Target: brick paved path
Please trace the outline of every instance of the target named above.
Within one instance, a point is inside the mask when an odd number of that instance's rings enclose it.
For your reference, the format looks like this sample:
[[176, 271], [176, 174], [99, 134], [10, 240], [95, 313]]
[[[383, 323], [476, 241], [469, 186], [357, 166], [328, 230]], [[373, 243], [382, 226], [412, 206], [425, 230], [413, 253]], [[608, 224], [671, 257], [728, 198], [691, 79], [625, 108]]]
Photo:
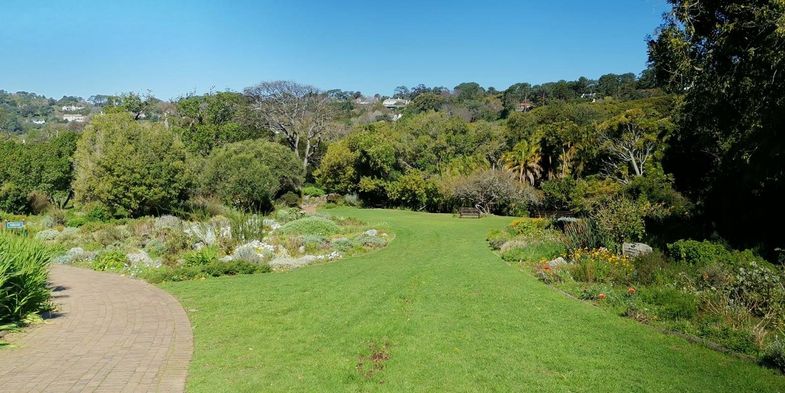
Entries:
[[4, 338], [14, 347], [0, 349], [0, 391], [4, 392], [182, 392], [192, 351], [192, 332], [185, 311], [171, 295], [145, 282], [110, 274], [72, 267], [56, 265], [52, 267], [50, 279], [55, 287], [54, 301], [59, 304], [59, 315], [25, 332]]

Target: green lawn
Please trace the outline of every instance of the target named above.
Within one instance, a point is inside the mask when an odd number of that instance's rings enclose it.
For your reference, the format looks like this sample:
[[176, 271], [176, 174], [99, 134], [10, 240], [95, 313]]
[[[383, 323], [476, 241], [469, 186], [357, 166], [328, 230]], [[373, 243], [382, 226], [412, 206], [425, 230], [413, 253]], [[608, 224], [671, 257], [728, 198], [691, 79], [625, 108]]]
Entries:
[[188, 381], [189, 392], [265, 392], [269, 391], [318, 392], [354, 391], [447, 392], [571, 391], [602, 392], [785, 392], [785, 376], [657, 331], [584, 303], [566, 298], [528, 274], [504, 263], [489, 250], [484, 239], [489, 229], [504, 226], [510, 219], [492, 217], [476, 220], [402, 211], [337, 209], [329, 212], [357, 217], [371, 223], [385, 223], [398, 236], [387, 248], [367, 255], [289, 272], [165, 284], [165, 288], [175, 294], [187, 309], [195, 330], [195, 351]]

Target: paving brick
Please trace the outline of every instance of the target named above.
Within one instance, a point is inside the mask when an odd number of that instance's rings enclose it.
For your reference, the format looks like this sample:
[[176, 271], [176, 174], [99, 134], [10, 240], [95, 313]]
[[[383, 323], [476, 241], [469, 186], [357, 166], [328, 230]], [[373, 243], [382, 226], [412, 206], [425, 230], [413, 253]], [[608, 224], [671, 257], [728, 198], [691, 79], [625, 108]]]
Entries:
[[177, 301], [166, 292], [145, 282], [113, 274], [58, 265], [51, 268], [50, 281], [55, 290], [53, 300], [58, 305], [57, 316], [27, 330], [4, 337], [13, 345], [0, 351], [0, 390], [7, 393], [28, 392], [80, 392], [84, 391], [109, 392], [183, 392], [193, 346], [192, 331], [185, 312]]

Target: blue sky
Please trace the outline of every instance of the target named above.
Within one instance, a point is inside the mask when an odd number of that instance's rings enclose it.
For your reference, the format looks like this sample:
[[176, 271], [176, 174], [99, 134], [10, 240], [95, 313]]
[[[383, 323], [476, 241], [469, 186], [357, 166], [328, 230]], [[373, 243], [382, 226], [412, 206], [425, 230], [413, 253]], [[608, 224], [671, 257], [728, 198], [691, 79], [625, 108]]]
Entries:
[[594, 79], [604, 73], [639, 72], [646, 66], [645, 39], [660, 23], [666, 0], [436, 1], [252, 1], [230, 0], [151, 1], [33, 0], [4, 0], [0, 12], [0, 89], [11, 91], [26, 90], [50, 96], [107, 94], [150, 91], [164, 100], [193, 92], [244, 88], [264, 80], [294, 80], [327, 89], [337, 88], [390, 95], [396, 86], [421, 84], [452, 87], [461, 82], [472, 81], [501, 90], [518, 81], [535, 83], [586, 76]]

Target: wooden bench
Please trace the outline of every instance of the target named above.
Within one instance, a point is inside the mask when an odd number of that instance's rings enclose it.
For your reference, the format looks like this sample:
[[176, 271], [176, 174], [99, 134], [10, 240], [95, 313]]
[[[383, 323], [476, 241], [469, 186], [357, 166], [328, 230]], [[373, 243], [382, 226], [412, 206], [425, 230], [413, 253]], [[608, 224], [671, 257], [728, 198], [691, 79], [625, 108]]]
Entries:
[[479, 209], [472, 207], [461, 207], [459, 210], [459, 218], [470, 217], [475, 217], [479, 219], [481, 215]]

